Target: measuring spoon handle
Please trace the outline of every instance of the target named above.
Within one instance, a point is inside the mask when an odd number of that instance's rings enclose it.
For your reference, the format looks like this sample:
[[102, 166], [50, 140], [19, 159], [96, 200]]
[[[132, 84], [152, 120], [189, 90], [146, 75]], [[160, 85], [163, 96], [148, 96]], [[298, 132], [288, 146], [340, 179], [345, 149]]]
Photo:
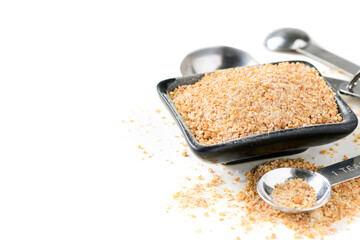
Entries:
[[360, 156], [356, 156], [356, 157], [348, 159], [326, 167], [320, 169], [316, 171], [316, 172], [321, 174], [328, 179], [331, 185], [337, 184], [346, 181], [360, 176]]
[[302, 48], [297, 49], [297, 51], [311, 57], [324, 62], [333, 67], [338, 68], [342, 70], [352, 76], [356, 75], [360, 70], [360, 66], [357, 65], [332, 53], [316, 45], [309, 43], [311, 44], [309, 44]]

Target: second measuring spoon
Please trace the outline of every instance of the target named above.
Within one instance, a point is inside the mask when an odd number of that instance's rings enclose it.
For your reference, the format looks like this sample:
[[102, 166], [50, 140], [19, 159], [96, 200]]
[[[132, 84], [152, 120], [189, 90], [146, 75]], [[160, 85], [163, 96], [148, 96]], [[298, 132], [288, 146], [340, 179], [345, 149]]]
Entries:
[[318, 60], [322, 61], [331, 66], [342, 70], [348, 74], [352, 76], [356, 75], [360, 70], [360, 66], [357, 65], [328, 51], [318, 46], [312, 42], [308, 34], [300, 29], [290, 28], [283, 28], [275, 31], [271, 33], [266, 37], [265, 41], [265, 45], [269, 50], [278, 51], [296, 51], [309, 56]]
[[[297, 168], [277, 168], [268, 172], [261, 177], [257, 184], [257, 190], [260, 196], [264, 201], [283, 212], [298, 213], [314, 210], [324, 205], [330, 200], [332, 192], [331, 186], [360, 176], [360, 155], [347, 160], [336, 163], [320, 169], [315, 172]], [[283, 207], [278, 205], [271, 196], [271, 193], [274, 189], [276, 184], [284, 182], [289, 179], [298, 179], [299, 177], [310, 185], [315, 190], [316, 196], [316, 201], [312, 207], [303, 209], [296, 209]]]

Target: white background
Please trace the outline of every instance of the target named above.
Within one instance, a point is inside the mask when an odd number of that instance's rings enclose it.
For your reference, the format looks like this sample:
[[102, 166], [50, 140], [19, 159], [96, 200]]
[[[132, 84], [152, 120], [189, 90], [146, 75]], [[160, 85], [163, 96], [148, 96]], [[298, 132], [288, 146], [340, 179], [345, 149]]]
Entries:
[[[157, 96], [156, 85], [159, 81], [180, 75], [179, 67], [183, 56], [196, 49], [216, 45], [225, 45], [246, 50], [261, 63], [295, 59], [309, 60], [326, 74], [351, 79], [301, 55], [270, 52], [263, 47], [264, 36], [279, 27], [294, 27], [306, 30], [317, 44], [360, 65], [359, 25], [360, 19], [356, 1], [189, 1], [64, 1], [1, 1], [0, 6], [0, 239], [235, 239], [237, 235], [243, 239], [264, 239], [271, 231], [258, 229], [246, 235], [242, 229], [229, 230], [229, 223], [216, 220], [190, 219], [184, 211], [166, 213], [167, 206], [172, 203], [172, 194], [180, 190], [186, 176], [206, 173], [209, 166], [219, 171], [249, 170], [258, 162], [227, 167], [210, 165], [197, 158], [188, 150], [190, 157], [181, 157], [183, 140], [174, 137], [181, 134], [177, 126], [171, 126], [171, 117]], [[310, 160], [314, 155], [323, 165], [342, 159], [343, 155], [355, 156], [359, 150], [350, 138], [339, 143], [337, 159], [319, 155], [319, 151], [335, 145], [312, 148], [300, 156]], [[340, 224], [341, 231], [327, 239], [345, 238], [354, 239], [360, 225], [359, 218], [352, 225]], [[287, 239], [293, 233], [279, 226], [275, 231], [279, 238]], [[357, 110], [360, 103], [358, 99], [344, 98]], [[241, 172], [241, 187], [244, 179]]]

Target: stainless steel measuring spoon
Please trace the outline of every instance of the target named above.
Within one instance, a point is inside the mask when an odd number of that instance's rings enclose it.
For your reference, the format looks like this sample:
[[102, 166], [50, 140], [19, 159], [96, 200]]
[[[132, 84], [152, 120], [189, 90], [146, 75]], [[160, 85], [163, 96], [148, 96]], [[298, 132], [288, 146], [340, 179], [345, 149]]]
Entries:
[[296, 51], [303, 54], [321, 61], [333, 67], [338, 68], [342, 70], [346, 73], [353, 77], [353, 81], [349, 82], [343, 80], [327, 77], [326, 78], [333, 87], [334, 89], [339, 91], [344, 94], [360, 97], [360, 84], [356, 84], [356, 82], [360, 76], [360, 66], [357, 65], [326, 50], [318, 46], [312, 42], [310, 36], [305, 32], [299, 29], [291, 28], [283, 28], [275, 31], [269, 34], [266, 38], [264, 43], [266, 47], [270, 50], [275, 51]]
[[305, 32], [299, 29], [291, 28], [283, 28], [275, 31], [271, 33], [266, 37], [265, 41], [265, 45], [269, 50], [278, 51], [295, 51], [299, 52], [308, 56], [324, 62], [329, 65], [342, 70], [351, 76], [355, 75], [360, 71], [360, 66], [357, 65], [330, 52], [312, 43], [310, 36]]
[[[278, 168], [268, 172], [261, 177], [257, 184], [257, 190], [261, 198], [266, 202], [276, 208], [284, 212], [295, 213], [305, 212], [317, 209], [327, 203], [331, 197], [332, 191], [331, 186], [360, 176], [360, 156], [356, 156], [356, 157], [343, 161], [337, 163], [320, 169], [315, 172], [297, 168]], [[301, 178], [313, 187], [316, 193], [316, 201], [312, 207], [304, 209], [293, 209], [287, 208], [277, 205], [270, 195], [276, 184], [285, 182], [288, 179], [296, 179]]]
[[259, 64], [255, 59], [246, 52], [239, 49], [234, 48], [225, 46], [217, 46], [215, 47], [210, 47], [197, 50], [190, 53], [184, 58], [181, 64], [180, 68], [182, 75], [187, 75], [199, 73], [211, 72], [216, 70], [234, 67], [255, 65]]

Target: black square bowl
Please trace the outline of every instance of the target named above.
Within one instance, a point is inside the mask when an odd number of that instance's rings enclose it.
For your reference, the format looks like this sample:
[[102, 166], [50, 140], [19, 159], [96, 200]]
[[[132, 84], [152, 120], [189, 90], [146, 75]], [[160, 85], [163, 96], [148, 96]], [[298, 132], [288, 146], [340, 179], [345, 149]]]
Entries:
[[[194, 84], [202, 78], [205, 74], [196, 74], [182, 77], [168, 79], [160, 82], [157, 86], [158, 93], [173, 115], [175, 120], [181, 129], [192, 151], [200, 157], [215, 163], [230, 164], [250, 161], [272, 157], [277, 157], [295, 154], [305, 151], [310, 147], [327, 144], [340, 139], [348, 135], [354, 131], [358, 124], [358, 120], [355, 114], [345, 102], [324, 78], [327, 83], [335, 93], [335, 99], [340, 113], [344, 121], [338, 123], [314, 125], [296, 128], [287, 129], [249, 136], [211, 145], [203, 145], [198, 142], [178, 112], [169, 95], [169, 93], [179, 86]], [[315, 67], [311, 64], [304, 61], [287, 61], [291, 63], [299, 62], [311, 67]], [[281, 62], [271, 63], [278, 64]]]

